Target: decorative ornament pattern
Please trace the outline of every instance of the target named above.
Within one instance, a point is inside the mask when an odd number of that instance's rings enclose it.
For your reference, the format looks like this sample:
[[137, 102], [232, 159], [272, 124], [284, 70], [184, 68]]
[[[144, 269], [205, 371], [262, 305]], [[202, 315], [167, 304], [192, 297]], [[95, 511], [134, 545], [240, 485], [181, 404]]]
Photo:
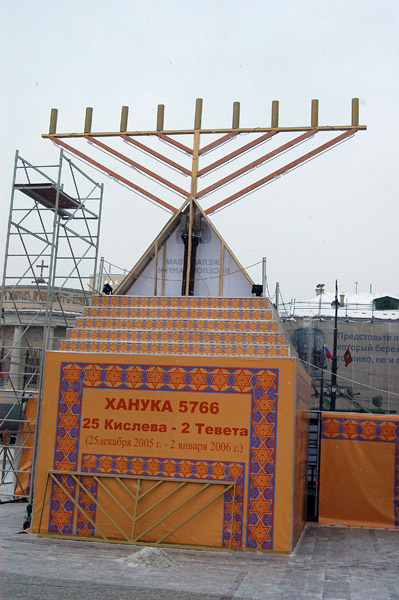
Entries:
[[[56, 436], [53, 469], [61, 471], [81, 471], [89, 473], [108, 473], [166, 477], [180, 477], [196, 479], [212, 479], [220, 481], [236, 481], [235, 497], [230, 493], [225, 493], [224, 506], [223, 545], [230, 545], [230, 533], [233, 529], [232, 546], [266, 550], [273, 549], [273, 527], [278, 387], [278, 369], [240, 369], [230, 367], [167, 365], [79, 363], [63, 362], [61, 367]], [[178, 392], [249, 393], [252, 397], [249, 469], [249, 484], [246, 520], [246, 531], [243, 531], [245, 463], [238, 462], [194, 460], [159, 457], [150, 458], [106, 455], [84, 454], [78, 466], [78, 452], [83, 390], [87, 388], [158, 390]], [[49, 530], [54, 533], [72, 533], [75, 510], [73, 503], [65, 496], [61, 498], [56, 486], [52, 485]], [[76, 490], [76, 484], [70, 479], [70, 492], [95, 521], [95, 506], [87, 496]], [[79, 510], [76, 520], [76, 533], [83, 535], [94, 535], [93, 527]], [[89, 479], [91, 494], [95, 497], [97, 491], [95, 482]], [[385, 428], [385, 436], [389, 435], [389, 430]]]

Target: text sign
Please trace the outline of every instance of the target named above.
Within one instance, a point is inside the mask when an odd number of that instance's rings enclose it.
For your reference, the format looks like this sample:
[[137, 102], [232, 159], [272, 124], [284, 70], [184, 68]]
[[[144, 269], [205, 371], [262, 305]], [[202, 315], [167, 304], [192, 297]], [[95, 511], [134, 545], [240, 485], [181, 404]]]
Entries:
[[94, 454], [121, 454], [131, 456], [165, 456], [173, 458], [195, 458], [227, 460], [249, 460], [251, 405], [251, 394], [241, 394], [132, 390], [84, 389], [83, 394], [80, 439], [80, 452]]

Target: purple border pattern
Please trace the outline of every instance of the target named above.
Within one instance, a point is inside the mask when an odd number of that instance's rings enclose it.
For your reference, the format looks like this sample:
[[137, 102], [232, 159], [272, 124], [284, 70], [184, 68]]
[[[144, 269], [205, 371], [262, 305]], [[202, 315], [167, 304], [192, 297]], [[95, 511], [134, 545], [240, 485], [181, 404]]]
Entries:
[[[110, 389], [131, 389], [169, 391], [178, 392], [240, 393], [251, 394], [251, 419], [248, 502], [246, 537], [246, 548], [268, 550], [273, 549], [274, 496], [279, 369], [254, 369], [231, 367], [104, 363], [82, 362], [62, 362], [61, 367], [53, 469], [63, 471], [78, 471], [78, 461], [80, 426], [83, 390], [87, 388]], [[74, 518], [74, 505], [53, 488], [51, 490], [51, 505], [49, 517], [49, 531], [57, 533], [72, 533]], [[238, 545], [241, 537], [238, 527], [234, 534], [234, 543]], [[237, 495], [234, 502], [244, 501], [244, 489]], [[73, 497], [77, 493], [73, 486], [70, 492]], [[225, 469], [229, 469], [229, 463], [221, 463]]]

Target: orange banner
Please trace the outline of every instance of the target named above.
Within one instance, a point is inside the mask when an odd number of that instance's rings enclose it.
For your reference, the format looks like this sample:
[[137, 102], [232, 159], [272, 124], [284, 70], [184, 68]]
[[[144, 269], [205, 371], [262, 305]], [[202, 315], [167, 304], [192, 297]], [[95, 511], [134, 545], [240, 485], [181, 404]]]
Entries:
[[[98, 536], [93, 522], [118, 537], [113, 525], [105, 525], [103, 515], [77, 486], [67, 477], [64, 482], [76, 502], [92, 514], [92, 523], [81, 513], [66, 495], [51, 484], [44, 498], [48, 471], [81, 472], [90, 484], [93, 498], [105, 498], [105, 492], [93, 478], [96, 474], [146, 478], [190, 479], [190, 486], [202, 481], [231, 483], [235, 488], [219, 498], [200, 516], [166, 541], [201, 544], [258, 550], [290, 551], [302, 529], [305, 482], [303, 472], [306, 449], [303, 440], [307, 426], [307, 398], [310, 388], [309, 380], [296, 359], [215, 358], [184, 357], [184, 364], [181, 357], [128, 356], [50, 352], [46, 356], [46, 364], [33, 526], [36, 532], [40, 515], [45, 515], [44, 530], [59, 535]], [[218, 485], [211, 485], [203, 492], [211, 501]], [[299, 504], [295, 509], [295, 533], [292, 532], [293, 503]], [[184, 488], [175, 498], [191, 494], [190, 488]], [[293, 482], [293, 458], [296, 451], [295, 478]], [[128, 501], [122, 494], [119, 500], [121, 507]], [[118, 518], [122, 512], [114, 507], [112, 514]], [[302, 382], [295, 380], [299, 370], [302, 374]]]
[[399, 496], [397, 486], [399, 479], [399, 453], [397, 447], [399, 428], [399, 417], [388, 415], [370, 415], [342, 413], [323, 413], [323, 425], [321, 447], [319, 523], [353, 526], [395, 528], [399, 526]]

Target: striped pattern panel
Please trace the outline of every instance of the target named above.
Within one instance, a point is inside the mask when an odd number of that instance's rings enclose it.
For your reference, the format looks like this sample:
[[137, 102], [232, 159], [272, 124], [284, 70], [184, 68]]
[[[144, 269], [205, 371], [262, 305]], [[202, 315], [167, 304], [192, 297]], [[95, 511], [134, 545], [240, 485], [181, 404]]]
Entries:
[[84, 315], [76, 319], [75, 328], [68, 331], [66, 341], [61, 341], [59, 347], [62, 351], [193, 356], [222, 356], [285, 357], [290, 355], [289, 345], [284, 345], [283, 335], [266, 298], [223, 298], [167, 297], [101, 296], [94, 298], [94, 306], [86, 308]]
[[183, 343], [216, 344], [238, 344], [255, 345], [259, 344], [268, 345], [281, 345], [283, 336], [278, 333], [228, 332], [194, 331], [174, 331], [138, 330], [131, 331], [127, 330], [86, 329], [76, 330], [77, 329], [68, 331], [67, 340], [92, 341], [155, 342]]
[[156, 343], [110, 342], [98, 342], [66, 340], [60, 342], [60, 350], [65, 351], [118, 353], [129, 354], [145, 354], [195, 356], [240, 356], [263, 357], [285, 357], [289, 356], [289, 350], [288, 346], [241, 345], [201, 344]]
[[133, 296], [96, 296], [93, 300], [93, 307], [153, 307], [176, 308], [208, 308], [231, 309], [265, 309], [270, 308], [267, 298], [260, 297], [242, 298], [204, 297], [188, 296], [175, 297], [161, 296], [151, 296], [147, 297]]
[[210, 319], [263, 320], [269, 320], [273, 317], [271, 310], [259, 309], [250, 309], [187, 308], [139, 307], [109, 307], [107, 308], [86, 308], [84, 315], [88, 318], [127, 318], [133, 319], [137, 318], [150, 319]]
[[200, 319], [196, 320], [190, 319], [185, 320], [180, 319], [107, 319], [78, 318], [75, 325], [75, 329], [96, 329], [101, 330], [105, 329], [112, 330], [116, 329], [137, 330], [153, 330], [170, 331], [174, 330], [189, 331], [219, 331], [242, 332], [246, 331], [259, 332], [277, 331], [278, 327], [276, 321], [257, 321], [253, 320], [249, 321], [243, 320], [206, 320]]

